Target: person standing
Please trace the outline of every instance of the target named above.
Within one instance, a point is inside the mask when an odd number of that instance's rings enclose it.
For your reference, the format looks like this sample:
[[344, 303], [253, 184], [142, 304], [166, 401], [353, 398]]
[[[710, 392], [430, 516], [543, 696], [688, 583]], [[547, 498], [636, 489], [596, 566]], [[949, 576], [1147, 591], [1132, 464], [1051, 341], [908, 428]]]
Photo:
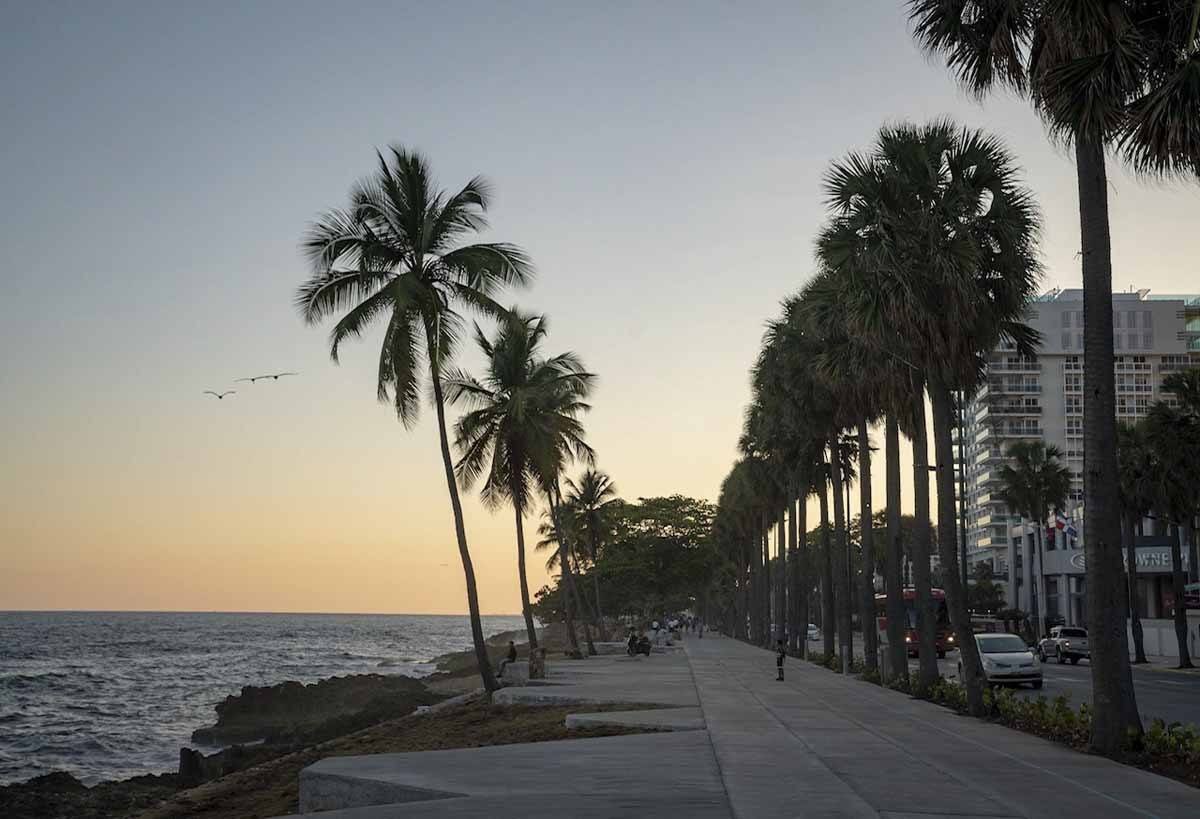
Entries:
[[784, 660], [786, 656], [786, 649], [784, 640], [779, 640], [777, 644], [777, 655], [776, 659], [777, 671], [777, 681], [784, 681]]

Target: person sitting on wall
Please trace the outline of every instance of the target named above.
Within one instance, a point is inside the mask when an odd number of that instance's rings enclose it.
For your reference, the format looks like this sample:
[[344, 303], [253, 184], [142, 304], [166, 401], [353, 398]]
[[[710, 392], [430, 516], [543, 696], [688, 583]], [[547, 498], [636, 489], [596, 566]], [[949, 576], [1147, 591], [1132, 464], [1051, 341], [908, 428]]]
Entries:
[[506, 666], [511, 663], [516, 661], [517, 657], [517, 651], [514, 642], [510, 640], [508, 646], [508, 650], [505, 658], [501, 660], [498, 672], [498, 676], [503, 677]]

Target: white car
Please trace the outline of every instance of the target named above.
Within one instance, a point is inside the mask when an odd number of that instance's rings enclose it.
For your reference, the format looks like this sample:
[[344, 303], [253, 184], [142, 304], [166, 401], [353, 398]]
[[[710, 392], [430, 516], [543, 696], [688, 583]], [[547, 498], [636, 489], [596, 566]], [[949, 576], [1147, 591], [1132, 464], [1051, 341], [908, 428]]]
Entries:
[[[1041, 663], [1023, 639], [1016, 635], [996, 633], [982, 633], [975, 636], [986, 681], [989, 685], [1030, 683], [1034, 689], [1041, 689], [1043, 685], [1043, 671]], [[958, 664], [959, 679], [962, 680], [962, 664], [961, 659]]]
[[1087, 630], [1079, 627], [1055, 626], [1050, 630], [1050, 636], [1039, 641], [1037, 652], [1040, 660], [1044, 662], [1051, 656], [1055, 656], [1060, 664], [1068, 661], [1077, 665], [1080, 659], [1090, 659], [1090, 649]]
[[815, 624], [809, 623], [807, 627], [807, 640], [812, 641], [817, 641], [822, 638], [821, 631]]

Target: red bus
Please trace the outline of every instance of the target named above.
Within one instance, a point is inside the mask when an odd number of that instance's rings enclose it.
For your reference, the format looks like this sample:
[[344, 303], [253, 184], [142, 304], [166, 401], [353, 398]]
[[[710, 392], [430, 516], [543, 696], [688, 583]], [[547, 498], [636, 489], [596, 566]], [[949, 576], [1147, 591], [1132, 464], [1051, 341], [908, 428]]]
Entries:
[[[935, 616], [935, 641], [937, 658], [944, 658], [947, 651], [955, 649], [955, 641], [948, 614], [944, 590], [933, 588], [931, 592]], [[908, 656], [918, 657], [919, 640], [916, 629], [917, 625], [917, 614], [915, 606], [916, 592], [913, 587], [906, 587], [903, 591], [905, 610], [905, 640]], [[887, 598], [885, 594], [876, 594], [875, 600], [878, 628], [885, 631], [887, 620]]]

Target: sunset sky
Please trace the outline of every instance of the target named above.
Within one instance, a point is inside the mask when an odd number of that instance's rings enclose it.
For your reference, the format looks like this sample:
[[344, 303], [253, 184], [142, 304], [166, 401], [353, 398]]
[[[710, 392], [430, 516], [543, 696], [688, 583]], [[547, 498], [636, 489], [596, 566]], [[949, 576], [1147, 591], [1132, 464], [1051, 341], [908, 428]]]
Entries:
[[[374, 396], [379, 334], [344, 348], [340, 367], [328, 361], [325, 329], [306, 328], [291, 303], [306, 270], [297, 245], [308, 222], [323, 209], [344, 204], [350, 183], [373, 168], [373, 149], [396, 140], [426, 153], [447, 189], [484, 172], [496, 187], [491, 238], [520, 243], [538, 264], [535, 285], [506, 299], [551, 316], [550, 351], [574, 349], [600, 378], [587, 428], [600, 460], [625, 497], [680, 493], [713, 499], [734, 457], [752, 362], [766, 319], [812, 272], [812, 239], [825, 214], [819, 181], [830, 160], [868, 145], [881, 123], [947, 116], [1005, 137], [1044, 210], [1046, 286], [1079, 286], [1078, 221], [1073, 164], [1019, 99], [970, 100], [912, 44], [900, 4], [878, 0], [818, 3], [314, 3], [23, 3], [4, 0], [0, 46], [0, 244], [6, 256], [0, 327], [0, 609], [136, 609], [454, 613], [466, 608], [432, 411], [410, 432]], [[1138, 182], [1115, 169], [1110, 173], [1115, 285], [1171, 292], [1200, 291], [1200, 186]], [[485, 614], [519, 611], [511, 514], [491, 514], [466, 492], [467, 525]], [[200, 393], [233, 387], [234, 378], [282, 369], [299, 371], [297, 378], [247, 385], [221, 403]], [[546, 580], [535, 556], [534, 589]]]

